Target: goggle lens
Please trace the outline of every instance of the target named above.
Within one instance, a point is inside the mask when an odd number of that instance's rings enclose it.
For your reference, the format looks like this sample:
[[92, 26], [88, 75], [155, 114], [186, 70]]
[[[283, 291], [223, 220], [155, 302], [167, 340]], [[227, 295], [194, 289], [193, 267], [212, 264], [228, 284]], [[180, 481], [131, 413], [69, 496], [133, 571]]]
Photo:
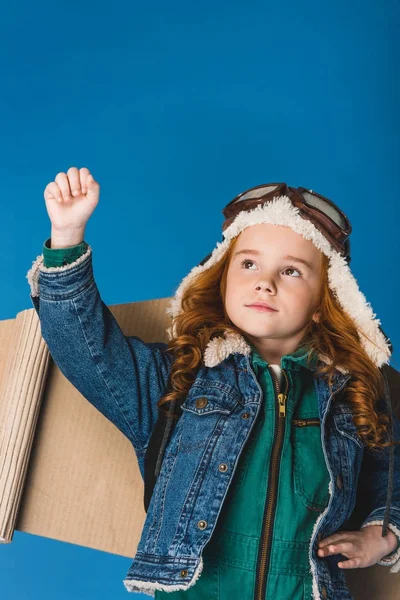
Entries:
[[333, 220], [341, 229], [345, 230], [347, 227], [347, 223], [344, 218], [342, 214], [337, 211], [334, 206], [327, 202], [322, 198], [312, 192], [312, 190], [301, 192], [303, 197], [308, 205], [316, 208], [325, 214]]
[[253, 189], [246, 192], [242, 195], [241, 195], [232, 203], [234, 204], [237, 202], [249, 199], [255, 199], [273, 191], [279, 187], [277, 185], [273, 185], [271, 186], [262, 186], [259, 188]]

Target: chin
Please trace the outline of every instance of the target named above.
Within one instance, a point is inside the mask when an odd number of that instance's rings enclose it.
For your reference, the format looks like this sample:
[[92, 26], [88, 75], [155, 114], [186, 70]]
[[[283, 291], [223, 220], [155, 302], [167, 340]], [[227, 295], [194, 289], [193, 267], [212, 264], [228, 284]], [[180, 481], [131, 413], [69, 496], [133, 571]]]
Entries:
[[271, 329], [272, 328], [267, 328], [264, 330], [259, 327], [249, 328], [248, 326], [245, 328], [235, 324], [242, 333], [243, 335], [248, 336], [256, 340], [271, 337], [273, 337], [273, 333]]

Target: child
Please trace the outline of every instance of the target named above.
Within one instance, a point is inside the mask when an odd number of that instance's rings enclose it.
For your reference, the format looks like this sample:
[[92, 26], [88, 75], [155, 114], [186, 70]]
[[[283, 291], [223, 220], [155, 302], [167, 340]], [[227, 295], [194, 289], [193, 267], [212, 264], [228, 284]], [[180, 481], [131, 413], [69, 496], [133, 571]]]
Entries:
[[136, 336], [126, 337], [101, 299], [93, 277], [91, 248], [84, 240], [84, 228], [98, 201], [100, 188], [87, 169], [71, 168], [46, 186], [45, 199], [53, 230], [28, 274], [32, 301], [40, 319], [42, 334], [57, 365], [78, 390], [129, 438], [135, 449], [142, 474], [154, 489], [145, 503], [147, 515], [135, 557], [124, 582], [127, 590], [183, 600], [217, 599], [351, 599], [342, 570], [378, 564], [392, 566], [391, 573], [400, 571], [400, 424], [391, 407], [386, 375], [391, 347], [349, 268], [351, 226], [343, 212], [329, 200], [304, 188], [292, 188], [284, 184], [266, 184], [241, 193], [224, 208], [224, 240], [182, 280], [171, 303], [170, 343], [145, 343]]

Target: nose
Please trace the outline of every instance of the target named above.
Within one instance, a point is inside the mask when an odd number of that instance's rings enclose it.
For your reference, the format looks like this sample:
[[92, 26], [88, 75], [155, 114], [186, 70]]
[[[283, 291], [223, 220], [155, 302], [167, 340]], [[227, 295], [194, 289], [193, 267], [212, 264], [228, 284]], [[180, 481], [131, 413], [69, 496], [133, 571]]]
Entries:
[[272, 280], [264, 280], [256, 283], [255, 289], [258, 291], [262, 289], [272, 292], [276, 292], [276, 287]]

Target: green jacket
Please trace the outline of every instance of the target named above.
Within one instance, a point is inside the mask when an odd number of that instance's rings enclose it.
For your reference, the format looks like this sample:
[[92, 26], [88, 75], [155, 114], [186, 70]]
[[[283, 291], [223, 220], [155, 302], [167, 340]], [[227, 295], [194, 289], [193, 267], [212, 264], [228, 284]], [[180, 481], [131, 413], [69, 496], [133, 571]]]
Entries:
[[[265, 572], [259, 569], [260, 579], [266, 580], [264, 600], [310, 600], [312, 596], [312, 578], [309, 568], [309, 544], [316, 519], [329, 503], [329, 476], [323, 455], [317, 401], [313, 380], [313, 363], [308, 367], [306, 363], [307, 356], [302, 349], [281, 358], [281, 364], [287, 376], [288, 392], [285, 407], [288, 425], [279, 454], [272, 452], [281, 445], [277, 443], [279, 405], [277, 391], [285, 391], [286, 380], [278, 365], [268, 365], [253, 347], [251, 358], [253, 368], [264, 394], [264, 404], [245, 448], [242, 453], [213, 535], [203, 552], [204, 566], [198, 582], [187, 590], [172, 592], [155, 591], [155, 599], [196, 600], [228, 599], [233, 600], [253, 599], [257, 582], [261, 593], [261, 582], [255, 581], [257, 563], [262, 555], [263, 542], [271, 535], [272, 539], [270, 556], [264, 561], [268, 566]], [[43, 246], [44, 266], [61, 266], [74, 261], [88, 249], [86, 242], [64, 249], [51, 249], [49, 238]], [[268, 491], [273, 484], [278, 486], [277, 505], [269, 506]]]

